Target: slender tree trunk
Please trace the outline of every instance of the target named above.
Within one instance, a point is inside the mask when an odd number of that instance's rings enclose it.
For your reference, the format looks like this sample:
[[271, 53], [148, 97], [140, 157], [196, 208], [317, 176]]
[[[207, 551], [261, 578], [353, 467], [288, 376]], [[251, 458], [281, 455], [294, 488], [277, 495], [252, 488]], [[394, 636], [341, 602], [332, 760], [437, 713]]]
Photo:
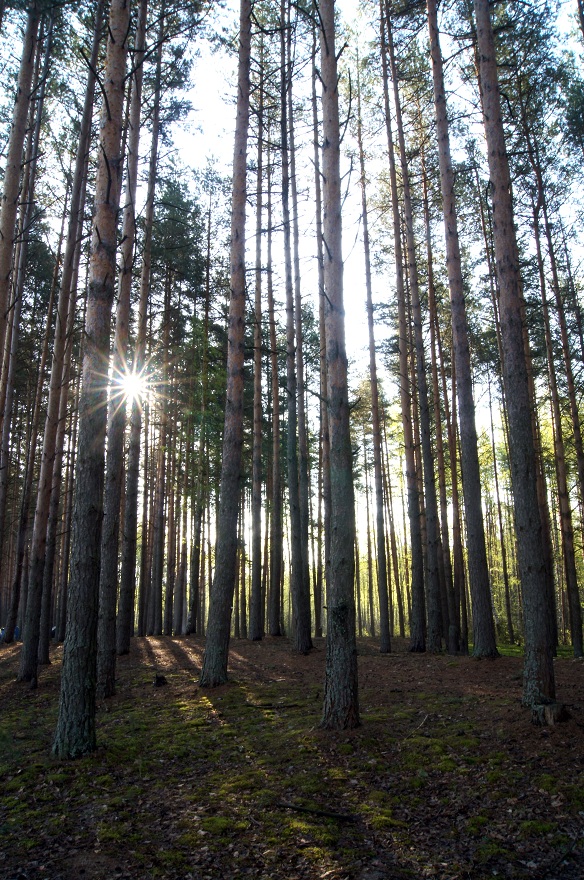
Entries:
[[182, 516], [180, 540], [180, 551], [173, 614], [173, 629], [174, 635], [183, 635], [185, 631], [185, 618], [187, 571], [188, 549], [187, 533], [188, 523], [187, 485], [189, 470], [190, 458], [189, 453], [192, 435], [192, 425], [190, 419], [187, 424], [185, 446], [181, 456], [181, 462], [184, 458], [183, 468], [179, 468], [180, 485], [176, 488], [182, 509]]
[[449, 516], [446, 483], [446, 472], [438, 371], [436, 348], [436, 339], [439, 329], [433, 262], [433, 256], [427, 174], [424, 151], [422, 147], [421, 153], [423, 182], [423, 192], [428, 270], [428, 307], [430, 322], [430, 344], [432, 387], [434, 418], [436, 437], [436, 451], [439, 492], [441, 539], [441, 587], [444, 591], [442, 616], [444, 621], [448, 621], [448, 630], [446, 634], [448, 652], [454, 654], [458, 651], [459, 641], [459, 629], [452, 569], [449, 530]]
[[110, 8], [108, 45], [104, 80], [106, 100], [102, 112], [99, 162], [98, 166], [85, 332], [82, 388], [79, 406], [79, 435], [76, 484], [72, 528], [71, 571], [68, 594], [67, 633], [64, 647], [59, 714], [53, 750], [57, 758], [74, 757], [96, 749], [95, 721], [97, 629], [101, 525], [103, 510], [103, 482], [107, 392], [103, 385], [103, 366], [109, 355], [111, 313], [114, 291], [117, 220], [119, 204], [119, 177], [121, 173], [121, 132], [130, 10], [128, 0], [113, 0]]
[[371, 531], [370, 502], [369, 469], [366, 440], [364, 435], [363, 440], [364, 464], [365, 490], [366, 513], [367, 553], [367, 594], [369, 610], [369, 633], [372, 638], [376, 637], [374, 596], [373, 585], [373, 561]]
[[228, 329], [227, 388], [216, 554], [215, 574], [211, 593], [206, 646], [200, 680], [200, 685], [210, 687], [222, 684], [227, 680], [227, 668], [232, 600], [234, 588], [237, 544], [237, 520], [243, 437], [243, 383], [245, 296], [245, 224], [247, 145], [249, 121], [251, 34], [251, 0], [241, 0], [240, 11], [237, 114], [234, 152], [231, 242], [231, 289]]
[[286, 47], [286, 33], [290, 26], [288, 12], [289, 7], [288, 0], [281, 0], [281, 141], [282, 163], [282, 218], [284, 245], [286, 306], [286, 361], [287, 395], [287, 466], [291, 556], [290, 586], [293, 612], [293, 631], [294, 649], [300, 653], [306, 653], [311, 649], [310, 626], [310, 599], [306, 592], [304, 561], [302, 549], [302, 523], [300, 505], [299, 472], [297, 430], [298, 426], [297, 404], [298, 398], [296, 347], [295, 310], [292, 265], [291, 223], [290, 212], [290, 174], [288, 112], [288, 90], [290, 86]]
[[260, 76], [257, 114], [258, 122], [257, 176], [256, 199], [256, 230], [254, 328], [254, 374], [252, 480], [252, 567], [249, 639], [261, 641], [263, 629], [263, 612], [261, 600], [261, 581], [262, 577], [261, 562], [262, 452], [262, 306], [261, 302], [262, 282], [262, 246], [263, 144], [263, 104], [264, 96], [263, 73], [263, 39], [260, 48]]
[[436, 0], [427, 0], [435, 107], [439, 152], [439, 160], [452, 322], [454, 356], [456, 365], [459, 425], [466, 524], [469, 579], [473, 611], [473, 655], [477, 657], [498, 656], [493, 616], [482, 511], [480, 474], [467, 321], [454, 184], [454, 174], [450, 150], [449, 126], [447, 114], [442, 57], [440, 49]]
[[440, 591], [438, 564], [439, 539], [437, 504], [431, 436], [431, 431], [421, 314], [413, 215], [409, 181], [409, 173], [401, 111], [397, 72], [393, 43], [390, 12], [390, 1], [386, 0], [386, 17], [389, 57], [394, 94], [399, 150], [401, 161], [405, 226], [416, 360], [416, 379], [419, 401], [420, 428], [426, 513], [427, 587], [426, 591], [428, 624], [427, 649], [435, 652], [441, 650], [441, 624]]
[[494, 423], [493, 418], [491, 394], [491, 386], [489, 380], [489, 407], [493, 462], [493, 473], [496, 499], [500, 546], [503, 578], [508, 637], [511, 644], [515, 644], [515, 635], [512, 616], [511, 597], [507, 558], [507, 551], [504, 531], [502, 509], [499, 486], [498, 468], [495, 441]]
[[[143, 406], [148, 411], [148, 405], [135, 398], [132, 404], [127, 461], [119, 604], [116, 625], [116, 650], [118, 655], [128, 654], [133, 627], [136, 580], [139, 480]], [[165, 15], [161, 15], [159, 28], [152, 119], [152, 136], [150, 150], [147, 192], [144, 213], [144, 237], [134, 359], [132, 369], [134, 375], [143, 376], [145, 370], [148, 303], [150, 290], [152, 229], [154, 217], [154, 197], [156, 185], [160, 118], [161, 80], [162, 52]], [[145, 561], [148, 546], [147, 535], [147, 480], [145, 476], [142, 539], [142, 556]], [[144, 635], [144, 604], [139, 613], [139, 634]], [[146, 439], [144, 473], [147, 474], [148, 441]], [[140, 583], [143, 584], [144, 570], [140, 565]], [[144, 592], [140, 589], [140, 598], [144, 599]]]
[[573, 526], [568, 484], [566, 460], [561, 411], [546, 291], [546, 285], [539, 229], [539, 212], [533, 204], [533, 223], [542, 301], [546, 351], [548, 368], [548, 377], [553, 419], [553, 435], [562, 549], [569, 611], [571, 637], [575, 656], [583, 657], [582, 626], [582, 616], [576, 567]]
[[[0, 454], [0, 559], [2, 555], [2, 544], [4, 536], [7, 494], [10, 472], [10, 442], [15, 378], [17, 362], [26, 268], [28, 254], [29, 232], [34, 213], [34, 203], [37, 163], [45, 94], [51, 54], [54, 12], [51, 12], [46, 36], [41, 25], [41, 34], [37, 42], [33, 92], [37, 92], [36, 101], [30, 102], [29, 111], [30, 123], [24, 160], [19, 228], [17, 233], [18, 245], [15, 251], [15, 264], [16, 270], [8, 310], [10, 317], [10, 329], [5, 341], [6, 362], [2, 374], [1, 392], [2, 396]], [[43, 67], [41, 72], [42, 48], [43, 41], [45, 45]]]
[[15, 231], [19, 197], [19, 189], [24, 146], [35, 61], [37, 34], [40, 17], [40, 4], [34, 1], [27, 12], [27, 22], [23, 40], [22, 52], [14, 107], [5, 165], [2, 196], [0, 204], [0, 352], [4, 350], [15, 241]]
[[[317, 79], [316, 58], [317, 57], [316, 26], [313, 31], [312, 99], [313, 143], [315, 179], [315, 202], [319, 304], [319, 330], [320, 350], [319, 369], [320, 412], [321, 499], [319, 497], [319, 517], [322, 505], [323, 518], [322, 525], [324, 532], [324, 569], [325, 595], [328, 590], [330, 550], [330, 444], [328, 421], [326, 362], [325, 300], [324, 280], [324, 254], [322, 230], [322, 190], [321, 181], [319, 127], [316, 83]], [[318, 555], [321, 560], [322, 546]]]
[[390, 636], [389, 601], [385, 534], [380, 421], [379, 412], [379, 398], [374, 329], [370, 252], [368, 214], [364, 150], [363, 151], [360, 72], [358, 65], [357, 94], [358, 108], [357, 127], [361, 182], [363, 239], [365, 259], [366, 305], [368, 321], [369, 347], [369, 368], [370, 378], [374, 476], [376, 507], [376, 543], [377, 555], [379, 608], [380, 614], [380, 653], [389, 653], [391, 649]]
[[396, 291], [398, 310], [398, 332], [400, 383], [400, 396], [406, 465], [406, 476], [412, 565], [411, 570], [412, 610], [410, 624], [410, 651], [423, 652], [426, 648], [424, 575], [424, 558], [421, 529], [420, 497], [417, 483], [412, 420], [407, 340], [408, 336], [402, 247], [401, 242], [401, 224], [397, 185], [397, 179], [389, 100], [387, 48], [383, 0], [380, 0], [381, 51], [384, 92], [385, 118], [388, 142], [396, 272]]
[[[16, 544], [15, 570], [11, 588], [9, 609], [4, 634], [4, 643], [12, 643], [19, 609], [24, 570], [25, 553], [29, 537], [29, 516], [39, 432], [42, 396], [45, 385], [45, 376], [54, 308], [55, 293], [57, 289], [64, 233], [65, 221], [68, 211], [69, 190], [66, 196], [58, 245], [47, 311], [47, 317], [41, 351], [31, 423], [19, 516]], [[2, 570], [2, 563], [0, 559], [0, 573]]]
[[289, 23], [286, 42], [287, 52], [288, 86], [287, 92], [290, 165], [290, 183], [292, 203], [294, 282], [295, 356], [297, 383], [298, 475], [300, 524], [300, 542], [302, 573], [302, 608], [303, 646], [311, 647], [310, 634], [311, 619], [310, 614], [309, 532], [309, 489], [308, 466], [308, 438], [306, 420], [305, 385], [305, 370], [303, 348], [303, 339], [299, 237], [298, 206], [292, 84], [294, 71], [292, 59], [292, 25], [289, 12], [288, 17]]
[[95, 70], [99, 49], [103, 8], [100, 2], [97, 7], [90, 68], [87, 85], [73, 180], [69, 221], [59, 296], [51, 372], [33, 530], [30, 553], [26, 613], [24, 625], [24, 642], [20, 660], [19, 679], [32, 682], [36, 681], [44, 566], [45, 562], [47, 529], [53, 480], [53, 471], [62, 387], [63, 369], [66, 347], [69, 342], [67, 333], [69, 308], [76, 268], [80, 252], [78, 245], [85, 191], [83, 181], [86, 169], [86, 157], [89, 147], [95, 85]]
[[117, 602], [120, 524], [120, 508], [122, 492], [124, 446], [127, 401], [120, 384], [128, 373], [127, 358], [130, 312], [130, 301], [136, 230], [135, 206], [138, 171], [138, 159], [147, 9], [147, 0], [141, 0], [134, 41], [132, 93], [129, 120], [125, 200], [118, 284], [118, 296], [112, 372], [113, 378], [108, 414], [107, 452], [104, 497], [104, 517], [102, 529], [98, 632], [98, 696], [105, 699], [115, 693], [116, 651], [116, 608]]
[[210, 190], [207, 226], [207, 247], [205, 271], [205, 296], [202, 350], [200, 417], [197, 462], [197, 469], [193, 503], [194, 511], [193, 540], [191, 555], [190, 609], [187, 625], [187, 633], [197, 633], [200, 629], [200, 573], [205, 569], [201, 565], [201, 555], [204, 544], [203, 518], [205, 494], [205, 480], [204, 465], [207, 431], [206, 423], [208, 396], [209, 338], [209, 316], [211, 296], [211, 257], [212, 221], [212, 190]]
[[474, 0], [481, 81], [481, 91], [493, 200], [495, 250], [499, 283], [504, 375], [509, 426], [510, 459], [512, 472], [518, 559], [522, 585], [525, 629], [524, 704], [531, 706], [555, 701], [555, 682], [553, 664], [553, 652], [547, 620], [549, 608], [547, 597], [546, 567], [542, 549], [542, 529], [537, 496], [536, 458], [531, 427], [531, 410], [523, 333], [523, 314], [519, 260], [514, 224], [510, 176], [500, 106], [500, 100], [494, 40], [488, 0]]
[[[163, 398], [160, 402], [160, 423], [157, 441], [158, 445], [153, 515], [154, 522], [150, 595], [151, 600], [147, 626], [147, 635], [163, 635], [163, 581], [165, 548], [166, 520], [167, 455], [171, 451], [166, 447], [169, 433], [167, 410], [167, 401]], [[168, 390], [168, 368], [167, 364], [169, 344], [170, 317], [171, 273], [167, 266], [165, 286], [165, 300], [163, 322], [163, 338], [162, 342], [163, 372], [162, 384], [166, 394]]]
[[[175, 488], [176, 482], [176, 410], [173, 417], [170, 421], [168, 443], [170, 459], [169, 478], [166, 492], [168, 515], [168, 522], [166, 530], [166, 570], [164, 600], [164, 610], [163, 633], [167, 636], [172, 636], [172, 623], [174, 595], [176, 580], [176, 537], [178, 517], [177, 518]], [[171, 399], [175, 401], [174, 390], [171, 383], [170, 389]]]
[[268, 219], [267, 252], [267, 286], [272, 399], [272, 485], [270, 535], [270, 579], [268, 621], [268, 631], [271, 636], [278, 636], [282, 635], [281, 622], [281, 604], [280, 600], [283, 550], [282, 541], [282, 514], [280, 452], [280, 409], [278, 357], [273, 286], [272, 244], [273, 231], [272, 214], [272, 168], [268, 152], [268, 203], [267, 207]]
[[343, 295], [343, 278], [338, 77], [335, 45], [334, 0], [320, 0], [321, 29], [321, 62], [323, 125], [323, 237], [326, 255], [324, 263], [326, 347], [327, 355], [327, 392], [330, 437], [331, 513], [330, 583], [328, 593], [326, 674], [322, 726], [328, 729], [344, 729], [359, 726], [357, 656], [355, 631], [354, 575], [355, 521], [351, 440], [350, 435]]

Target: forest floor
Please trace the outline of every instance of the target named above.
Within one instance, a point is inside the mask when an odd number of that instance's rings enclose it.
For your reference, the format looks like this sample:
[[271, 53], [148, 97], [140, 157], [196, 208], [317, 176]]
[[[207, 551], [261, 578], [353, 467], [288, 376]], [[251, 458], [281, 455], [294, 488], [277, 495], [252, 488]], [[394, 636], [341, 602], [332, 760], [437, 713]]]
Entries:
[[[52, 666], [43, 669], [36, 691], [16, 682], [19, 646], [0, 648], [0, 879], [5, 880], [210, 880], [217, 878], [259, 878], [265, 880], [392, 880], [514, 878], [537, 880], [582, 880], [584, 876], [584, 668], [581, 660], [556, 659], [557, 690], [572, 718], [551, 728], [534, 727], [521, 703], [521, 658], [510, 656], [491, 661], [445, 656], [411, 655], [396, 638], [392, 655], [379, 655], [375, 640], [359, 640], [361, 727], [352, 732], [332, 733], [319, 729], [323, 692], [325, 647], [322, 639], [308, 656], [294, 656], [287, 640], [232, 641], [229, 685], [202, 691], [197, 684], [204, 641], [190, 637], [134, 639], [130, 656], [118, 659], [117, 695], [98, 706], [98, 751], [74, 762], [57, 761], [50, 754], [57, 713], [61, 647], [54, 647]], [[153, 687], [156, 672], [167, 680], [165, 686]]]

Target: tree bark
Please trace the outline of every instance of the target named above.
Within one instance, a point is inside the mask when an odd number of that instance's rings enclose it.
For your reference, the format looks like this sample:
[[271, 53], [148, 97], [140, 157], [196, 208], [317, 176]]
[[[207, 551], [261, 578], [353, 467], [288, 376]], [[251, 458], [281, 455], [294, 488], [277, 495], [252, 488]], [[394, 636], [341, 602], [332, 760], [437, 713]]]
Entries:
[[426, 648], [425, 603], [424, 582], [424, 556], [422, 544], [420, 498], [417, 482], [412, 420], [408, 356], [406, 303], [405, 296], [403, 252], [401, 242], [401, 221], [398, 197], [396, 168], [389, 99], [388, 67], [384, 0], [380, 0], [381, 53], [383, 77], [385, 118], [388, 144], [396, 273], [396, 293], [398, 309], [398, 328], [400, 397], [406, 465], [406, 478], [411, 551], [411, 581], [412, 609], [410, 623], [410, 651], [423, 652]]
[[[272, 239], [273, 235], [272, 196], [272, 167], [268, 151], [268, 184], [267, 203], [268, 222], [267, 245], [267, 288], [270, 354], [272, 406], [272, 482], [270, 530], [270, 582], [268, 606], [268, 631], [271, 636], [282, 636], [281, 619], [281, 604], [280, 600], [283, 550], [282, 531], [282, 504], [280, 456], [280, 398], [277, 342], [273, 284]], [[270, 140], [268, 128], [268, 144]]]
[[[328, 421], [328, 410], [326, 396], [326, 341], [325, 318], [324, 263], [322, 228], [322, 194], [320, 160], [319, 127], [316, 83], [317, 79], [316, 59], [317, 55], [317, 33], [314, 25], [313, 32], [312, 84], [312, 111], [315, 190], [315, 202], [319, 304], [319, 326], [320, 348], [319, 366], [320, 416], [320, 453], [319, 460], [321, 475], [319, 486], [319, 572], [318, 578], [320, 601], [322, 605], [323, 580], [322, 571], [322, 533], [324, 530], [324, 579], [325, 597], [328, 591], [330, 547], [330, 443]], [[322, 622], [320, 612], [315, 618], [315, 635], [322, 635]]]
[[355, 631], [354, 573], [355, 522], [351, 440], [350, 436], [343, 294], [342, 228], [341, 207], [340, 144], [337, 59], [335, 48], [334, 0], [320, 0], [321, 31], [320, 35], [323, 123], [323, 222], [326, 344], [327, 358], [327, 391], [330, 437], [331, 513], [330, 583], [328, 593], [326, 674], [322, 727], [337, 730], [357, 727], [359, 722], [357, 658]]
[[546, 290], [546, 285], [539, 227], [539, 210], [533, 205], [533, 225], [541, 293], [545, 340], [548, 370], [548, 379], [551, 401], [554, 449], [560, 522], [560, 530], [569, 613], [570, 625], [574, 656], [583, 657], [582, 626], [582, 616], [575, 553], [573, 524], [569, 493], [566, 458], [561, 411]]
[[15, 239], [15, 230], [18, 207], [21, 170], [35, 60], [37, 34], [40, 17], [40, 4], [34, 1], [27, 13], [27, 22], [23, 40], [22, 52], [6, 160], [4, 171], [3, 191], [0, 206], [0, 352], [4, 351]]
[[299, 243], [298, 205], [292, 86], [294, 71], [292, 59], [292, 24], [289, 11], [288, 19], [289, 23], [286, 42], [288, 90], [287, 88], [289, 141], [290, 151], [290, 179], [292, 206], [294, 285], [295, 357], [297, 384], [298, 474], [300, 524], [300, 542], [302, 577], [301, 619], [304, 632], [302, 639], [303, 646], [311, 647], [310, 586], [309, 559], [309, 487], [308, 464], [308, 437], [306, 419], [306, 401], [305, 370], [303, 348], [303, 332]]
[[537, 496], [535, 451], [531, 426], [531, 409], [523, 332], [523, 314], [518, 250], [515, 233], [509, 169], [502, 121], [494, 39], [488, 0], [474, 0], [476, 18], [482, 104], [492, 190], [495, 250], [499, 283], [504, 376], [509, 426], [509, 437], [518, 557], [523, 596], [525, 635], [525, 652], [523, 700], [527, 707], [555, 701], [555, 684], [553, 664], [553, 647], [549, 636], [546, 568], [542, 550], [542, 529]]
[[284, 244], [286, 307], [286, 376], [287, 398], [287, 469], [291, 555], [290, 588], [292, 601], [294, 650], [306, 654], [311, 649], [310, 626], [310, 601], [306, 591], [304, 561], [302, 549], [302, 527], [297, 434], [298, 428], [298, 393], [296, 353], [297, 343], [295, 323], [295, 307], [292, 268], [292, 254], [290, 204], [290, 162], [288, 112], [288, 91], [291, 86], [286, 51], [286, 34], [290, 26], [288, 13], [289, 5], [288, 0], [281, 0], [280, 28], [281, 32], [281, 142], [282, 164], [282, 220]]
[[231, 233], [231, 289], [228, 326], [227, 385], [215, 571], [211, 593], [206, 646], [200, 678], [200, 686], [212, 687], [226, 683], [231, 613], [234, 586], [237, 549], [237, 517], [240, 493], [241, 461], [243, 438], [243, 388], [245, 293], [245, 225], [247, 146], [249, 122], [251, 33], [251, 0], [241, 0], [240, 11], [237, 112], [234, 152]]
[[67, 633], [64, 648], [59, 713], [53, 751], [58, 758], [72, 758], [96, 749], [95, 723], [97, 628], [101, 526], [103, 513], [103, 485], [107, 392], [103, 380], [104, 366], [109, 360], [110, 327], [116, 269], [115, 263], [121, 168], [120, 148], [130, 7], [128, 0], [113, 0], [110, 9], [108, 46], [106, 60], [104, 104], [101, 117], [100, 148], [97, 178], [86, 318], [82, 389], [79, 405], [79, 435], [76, 484], [72, 528], [71, 573], [68, 592]]
[[147, 0], [141, 0], [134, 41], [132, 90], [129, 120], [125, 200], [118, 284], [118, 297], [112, 371], [113, 380], [108, 413], [107, 453], [104, 498], [104, 515], [101, 545], [101, 561], [99, 595], [98, 645], [98, 697], [107, 698], [115, 694], [116, 646], [116, 614], [118, 579], [120, 522], [120, 507], [122, 495], [123, 464], [127, 401], [120, 386], [128, 374], [127, 357], [130, 313], [130, 301], [136, 230], [135, 204], [138, 173], [138, 159], [147, 9]]
[[[120, 582], [120, 594], [116, 627], [116, 650], [118, 655], [129, 654], [133, 623], [136, 582], [139, 480], [143, 407], [148, 411], [148, 404], [135, 399], [132, 404], [126, 474], [125, 501]], [[157, 171], [160, 118], [162, 50], [164, 27], [164, 14], [159, 25], [152, 121], [152, 133], [150, 149], [147, 192], [144, 213], [144, 238], [135, 348], [132, 370], [135, 375], [142, 376], [145, 370], [148, 303], [150, 291], [152, 230], [154, 217], [154, 199]], [[145, 502], [143, 506], [143, 522], [147, 523], [147, 479], [145, 478]], [[144, 558], [147, 550], [147, 529], [142, 530], [142, 551]], [[144, 622], [142, 605], [141, 623]], [[142, 580], [142, 566], [139, 574]], [[145, 475], [147, 470], [145, 461]]]
[[426, 648], [434, 652], [441, 650], [441, 619], [439, 574], [438, 569], [439, 537], [436, 490], [434, 474], [429, 405], [422, 328], [422, 321], [414, 230], [413, 212], [409, 180], [409, 173], [401, 111], [397, 72], [393, 42], [389, 0], [386, 0], [386, 18], [389, 58], [393, 87], [403, 191], [405, 228], [416, 362], [416, 381], [419, 403], [419, 417], [426, 512], [426, 561], [427, 581], [426, 589], [428, 630]]
[[67, 331], [71, 297], [80, 253], [79, 240], [85, 196], [84, 180], [87, 164], [96, 78], [94, 72], [97, 61], [102, 30], [103, 4], [99, 2], [95, 11], [96, 20], [88, 78], [75, 164], [68, 229], [59, 294], [49, 389], [32, 537], [30, 553], [26, 613], [24, 628], [23, 648], [20, 659], [19, 680], [36, 681], [44, 566], [46, 555], [46, 539], [53, 479], [53, 472], [62, 388], [63, 370], [66, 348], [70, 341]]
[[387, 653], [391, 652], [388, 583], [384, 514], [380, 420], [379, 413], [379, 397], [374, 328], [369, 231], [365, 163], [362, 132], [360, 73], [358, 65], [357, 92], [358, 110], [357, 127], [361, 182], [363, 239], [365, 259], [366, 300], [369, 342], [369, 363], [374, 475], [376, 510], [376, 540], [378, 577], [377, 582], [379, 601], [380, 623], [380, 653]]
[[263, 612], [261, 590], [262, 571], [261, 520], [262, 486], [262, 305], [261, 301], [262, 285], [262, 206], [263, 184], [263, 103], [264, 99], [263, 64], [263, 39], [260, 48], [260, 75], [257, 113], [258, 127], [256, 207], [255, 299], [254, 304], [254, 374], [252, 476], [252, 565], [249, 638], [253, 640], [261, 640], [263, 633]]
[[456, 368], [459, 424], [463, 479], [462, 483], [465, 508], [469, 577], [473, 614], [473, 655], [477, 657], [493, 657], [498, 655], [494, 625], [482, 510], [480, 473], [468, 332], [454, 184], [454, 176], [450, 148], [449, 125], [447, 113], [442, 57], [440, 48], [436, 0], [427, 0], [434, 97], [438, 142], [440, 174], [452, 321], [453, 345]]

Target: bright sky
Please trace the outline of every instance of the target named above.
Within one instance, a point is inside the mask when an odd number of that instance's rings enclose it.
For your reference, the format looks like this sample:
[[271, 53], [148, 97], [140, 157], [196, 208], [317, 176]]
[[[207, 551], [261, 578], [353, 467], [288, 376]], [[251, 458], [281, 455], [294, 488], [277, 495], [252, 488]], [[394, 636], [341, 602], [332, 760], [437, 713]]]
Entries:
[[[235, 112], [236, 59], [227, 57], [223, 52], [213, 54], [208, 44], [202, 43], [195, 63], [194, 78], [195, 86], [191, 98], [195, 111], [188, 131], [178, 137], [177, 141], [183, 161], [192, 167], [203, 167], [207, 158], [215, 158], [221, 171], [226, 174], [231, 173]], [[345, 301], [350, 332], [346, 333], [349, 357], [359, 362], [358, 373], [363, 371], [364, 348], [367, 344], [363, 257], [360, 239], [356, 240], [360, 210], [358, 182], [354, 173], [351, 183], [344, 219]], [[336, 0], [345, 21], [354, 22], [357, 11], [358, 0]], [[233, 32], [238, 22], [239, 3], [235, 0], [228, 0], [224, 18]], [[310, 287], [316, 286], [310, 279], [311, 256], [317, 247], [312, 241], [307, 247], [312, 248], [303, 261], [303, 278]], [[248, 220], [248, 238], [253, 235], [251, 214]], [[307, 211], [313, 211], [313, 206], [309, 205]], [[312, 226], [313, 219], [306, 221]]]

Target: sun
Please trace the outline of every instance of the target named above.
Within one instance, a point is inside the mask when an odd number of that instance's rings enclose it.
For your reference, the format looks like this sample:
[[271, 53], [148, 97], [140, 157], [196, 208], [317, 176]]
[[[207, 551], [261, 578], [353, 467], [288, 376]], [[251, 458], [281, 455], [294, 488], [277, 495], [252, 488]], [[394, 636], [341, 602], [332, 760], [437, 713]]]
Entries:
[[133, 372], [125, 372], [119, 377], [118, 382], [123, 397], [128, 403], [132, 404], [136, 402], [142, 403], [148, 394], [148, 377], [143, 373], [137, 373]]

